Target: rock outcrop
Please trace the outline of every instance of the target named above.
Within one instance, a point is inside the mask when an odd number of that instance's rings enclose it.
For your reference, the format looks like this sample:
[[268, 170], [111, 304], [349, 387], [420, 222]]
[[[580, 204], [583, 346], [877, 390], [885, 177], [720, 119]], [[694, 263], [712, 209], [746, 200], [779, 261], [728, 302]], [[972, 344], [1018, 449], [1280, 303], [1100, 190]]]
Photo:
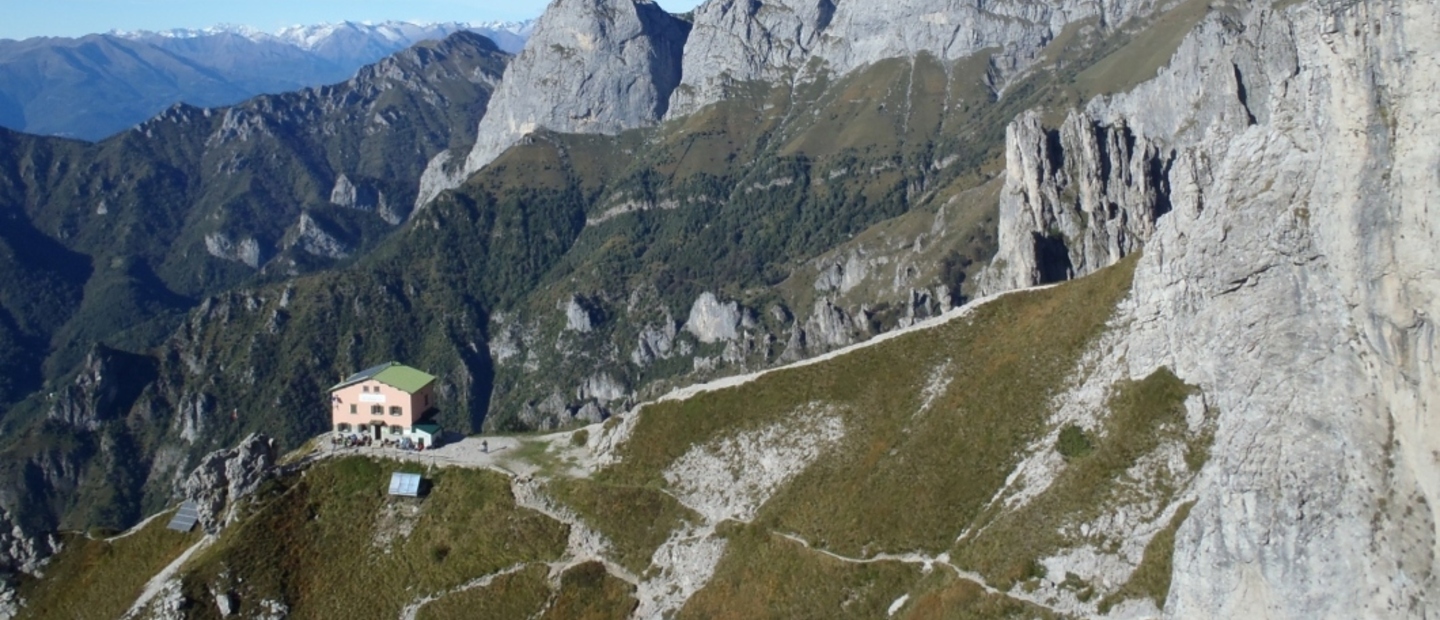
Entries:
[[95, 431], [106, 421], [130, 409], [146, 384], [153, 380], [154, 364], [151, 359], [96, 345], [86, 357], [78, 374], [70, 385], [53, 394], [47, 414], [49, 419], [86, 431]]
[[235, 519], [237, 503], [255, 491], [270, 475], [277, 461], [275, 441], [260, 434], [250, 434], [235, 448], [213, 452], [203, 457], [182, 486], [183, 496], [197, 505], [200, 526], [209, 533], [215, 533]]
[[671, 15], [650, 0], [556, 0], [538, 22], [524, 51], [511, 62], [478, 128], [476, 143], [462, 167], [454, 166], [451, 153], [437, 155], [425, 173], [426, 186], [417, 199], [417, 207], [427, 203], [442, 190], [457, 185], [527, 135], [543, 130], [567, 133], [612, 134], [652, 124], [666, 115], [672, 90], [680, 83], [682, 50], [691, 25]]
[[738, 303], [733, 301], [724, 303], [720, 302], [714, 294], [707, 291], [701, 294], [693, 304], [684, 329], [693, 335], [702, 343], [708, 344], [725, 341], [732, 341], [739, 337], [739, 331], [742, 318]]
[[[1268, 5], [1206, 18], [1157, 78], [1124, 95], [1094, 101], [1060, 130], [1061, 140], [1133, 134], [1133, 148], [1105, 157], [1066, 147], [1057, 166], [1048, 147], [1036, 149], [1033, 119], [1021, 119], [1010, 131], [1011, 170], [1002, 215], [1006, 246], [987, 276], [1001, 288], [1045, 281], [1037, 235], [1057, 241], [1076, 275], [1105, 265], [1143, 241], [1131, 296], [1114, 322], [1119, 336], [1098, 367], [1114, 364], [1134, 378], [1166, 365], [1187, 383], [1199, 386], [1218, 415], [1212, 455], [1192, 487], [1194, 508], [1177, 533], [1166, 617], [1425, 617], [1440, 605], [1440, 427], [1434, 318], [1440, 310], [1434, 195], [1440, 194], [1437, 99], [1440, 83], [1440, 16], [1428, 2], [1385, 0], [1367, 3]], [[1135, 176], [1160, 157], [1159, 175]], [[1097, 180], [1106, 199], [1083, 198]], [[1069, 188], [1077, 190], [1073, 200], [1053, 200]], [[1066, 220], [1102, 225], [1066, 229]], [[1124, 187], [1124, 175], [1146, 180]]]
[[1156, 219], [1171, 210], [1167, 172], [1175, 155], [1133, 133], [1122, 118], [1109, 125], [1073, 111], [1059, 129], [1048, 130], [1041, 126], [1039, 113], [1031, 111], [1007, 127], [1006, 184], [1002, 192], [998, 236], [1001, 252], [995, 262], [1005, 268], [989, 271], [979, 284], [980, 294], [1056, 282], [1084, 275], [1109, 265], [1140, 248], [1153, 231]]
[[338, 260], [348, 258], [351, 252], [350, 247], [324, 228], [309, 212], [302, 212], [299, 221], [287, 236], [291, 239], [285, 243], [286, 248], [297, 247], [302, 251], [313, 256]]
[[16, 520], [9, 510], [0, 507], [0, 571], [12, 572], [21, 572], [33, 575], [39, 574], [46, 559], [61, 549], [61, 543], [53, 535], [33, 536], [27, 533], [17, 524]]
[[780, 82], [789, 78], [792, 72], [803, 65], [836, 12], [833, 0], [787, 0], [779, 2], [758, 2], [754, 0], [712, 0], [701, 5], [695, 11], [694, 28], [685, 48], [683, 83], [670, 98], [671, 116], [689, 115], [705, 105], [724, 99], [731, 85], [752, 81]]
[[238, 241], [232, 240], [231, 236], [221, 232], [216, 232], [206, 235], [204, 241], [207, 252], [212, 256], [224, 260], [240, 263], [254, 269], [258, 269], [264, 257], [260, 243], [253, 237], [243, 238]]

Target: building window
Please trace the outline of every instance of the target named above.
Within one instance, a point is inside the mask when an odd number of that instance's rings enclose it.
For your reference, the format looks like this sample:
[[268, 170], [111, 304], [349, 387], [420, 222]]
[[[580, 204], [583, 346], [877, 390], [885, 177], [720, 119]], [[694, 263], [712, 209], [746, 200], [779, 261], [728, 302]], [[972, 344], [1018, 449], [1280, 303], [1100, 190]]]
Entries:
[[357, 414], [358, 412], [357, 405], [355, 404], [351, 404], [350, 407], [350, 413], [353, 414]]
[[381, 405], [373, 405], [371, 410], [372, 415], [384, 415], [384, 407]]
[[362, 385], [362, 392], [368, 393], [370, 391], [368, 385], [364, 385], [363, 387]]
[[339, 423], [336, 428], [337, 432], [345, 433], [350, 431], [350, 425], [347, 423]]
[[390, 415], [395, 416], [399, 416], [403, 415], [403, 408], [396, 406], [392, 406], [390, 409]]
[[403, 433], [403, 427], [396, 425], [392, 425], [390, 428], [390, 435], [399, 435]]

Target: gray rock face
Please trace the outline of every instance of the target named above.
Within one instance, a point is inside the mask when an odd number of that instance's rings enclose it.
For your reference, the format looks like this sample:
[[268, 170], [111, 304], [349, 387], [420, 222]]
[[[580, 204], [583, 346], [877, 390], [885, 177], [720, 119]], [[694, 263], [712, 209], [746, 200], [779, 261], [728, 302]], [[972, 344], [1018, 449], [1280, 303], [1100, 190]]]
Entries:
[[558, 393], [554, 393], [538, 403], [527, 404], [520, 413], [520, 419], [529, 426], [543, 430], [553, 430], [570, 421], [572, 416], [564, 397]]
[[259, 242], [253, 238], [244, 238], [237, 242], [232, 240], [227, 234], [217, 232], [206, 235], [205, 244], [208, 253], [214, 257], [243, 264], [257, 270], [262, 262], [262, 251]]
[[660, 326], [646, 325], [639, 334], [636, 348], [631, 355], [631, 361], [638, 366], [646, 366], [657, 360], [669, 359], [675, 351], [675, 337], [679, 334], [674, 322], [670, 317], [667, 310], [666, 319]]
[[[541, 129], [569, 133], [613, 134], [654, 123], [665, 115], [672, 90], [680, 83], [682, 51], [690, 25], [666, 12], [649, 0], [559, 0], [553, 2], [539, 21], [524, 51], [510, 64], [477, 131], [477, 141], [459, 174], [427, 173], [427, 178], [436, 186], [461, 180], [483, 167], [523, 137]], [[445, 169], [449, 157], [432, 163], [431, 169]]]
[[608, 373], [600, 373], [586, 378], [577, 391], [577, 397], [581, 400], [595, 400], [603, 404], [622, 399], [627, 395], [628, 391], [624, 385]]
[[[1210, 459], [1193, 485], [1195, 507], [1177, 534], [1172, 585], [1163, 612], [1168, 617], [1425, 617], [1440, 605], [1440, 425], [1434, 412], [1440, 397], [1433, 317], [1440, 313], [1440, 247], [1435, 241], [1440, 215], [1432, 206], [1440, 188], [1440, 154], [1433, 137], [1440, 134], [1440, 14], [1421, 1], [1385, 0], [1350, 4], [1301, 3], [1278, 11], [1264, 5], [1230, 17], [1211, 17], [1182, 44], [1167, 70], [1128, 94], [1090, 103], [1082, 120], [1097, 125], [1096, 136], [1128, 130], [1136, 137], [1128, 161], [1164, 152], [1163, 185], [1169, 187], [1170, 210], [1151, 222], [1127, 223], [1122, 230], [1144, 240], [1130, 297], [1116, 318], [1117, 340], [1100, 365], [1117, 364], [1134, 378], [1163, 365], [1202, 390], [1219, 416]], [[1083, 199], [1049, 201], [1078, 178], [1118, 179], [1099, 157], [1083, 176], [1059, 175], [1032, 156], [1007, 188], [1002, 217], [1014, 229], [991, 271], [1001, 287], [1035, 281], [1032, 265], [1014, 259], [1035, 250], [1023, 233], [1046, 234], [1047, 222], [1092, 216]], [[1105, 237], [1061, 229], [1067, 256], [1085, 259], [1080, 274], [1119, 257], [1099, 250]], [[1108, 192], [1120, 213], [1145, 214], [1151, 192]], [[1030, 133], [1023, 118], [1011, 130], [1012, 152], [1037, 152], [1022, 143]], [[1020, 181], [1035, 179], [1037, 193]]]
[[330, 202], [335, 205], [365, 211], [379, 211], [380, 215], [390, 224], [398, 224], [402, 219], [389, 208], [383, 192], [367, 184], [355, 185], [346, 174], [340, 174], [331, 193]]
[[578, 299], [573, 296], [561, 305], [565, 313], [567, 330], [582, 333], [590, 333], [594, 327], [593, 317], [589, 309], [584, 306]]
[[780, 82], [788, 78], [804, 78], [806, 73], [820, 68], [839, 76], [888, 58], [910, 58], [925, 54], [947, 62], [963, 59], [983, 50], [992, 49], [992, 74], [1001, 90], [1005, 79], [1030, 66], [1042, 48], [1068, 24], [1096, 17], [1102, 26], [1115, 26], [1156, 6], [1152, 0], [1125, 0], [1102, 4], [1072, 0], [1055, 3], [979, 2], [972, 0], [902, 0], [887, 2], [861, 2], [854, 0], [710, 0], [696, 10], [694, 30], [686, 47], [683, 82], [671, 98], [671, 116], [687, 115], [724, 98], [733, 85], [751, 81]]
[[707, 291], [701, 294], [693, 304], [684, 330], [694, 335], [700, 342], [708, 344], [724, 341], [732, 341], [738, 338], [742, 316], [737, 302], [721, 303], [714, 294]]
[[33, 575], [39, 574], [46, 559], [61, 549], [60, 541], [52, 535], [40, 536], [32, 536], [23, 531], [10, 511], [0, 506], [0, 569], [10, 572], [18, 571]]
[[330, 202], [335, 205], [350, 208], [356, 208], [358, 201], [358, 190], [345, 174], [340, 174], [331, 193]]
[[128, 409], [138, 395], [139, 390], [147, 380], [147, 364], [145, 358], [129, 355], [98, 345], [86, 356], [80, 372], [71, 384], [53, 395], [47, 415], [50, 419], [84, 430], [94, 431], [100, 428], [102, 422]]
[[833, 0], [791, 0], [779, 2], [760, 2], [753, 0], [710, 0], [696, 9], [693, 30], [685, 49], [683, 85], [671, 96], [670, 108], [673, 116], [689, 115], [707, 104], [724, 99], [730, 85], [750, 81], [778, 82], [786, 79], [795, 69], [804, 65], [822, 32], [828, 27], [836, 9]]
[[203, 458], [182, 485], [183, 496], [197, 505], [200, 517], [199, 525], [212, 535], [234, 520], [237, 502], [255, 491], [270, 474], [277, 458], [274, 440], [259, 434], [250, 434], [235, 448], [213, 452]]
[[818, 351], [853, 344], [856, 340], [856, 327], [851, 317], [841, 308], [832, 303], [828, 298], [816, 302], [810, 316], [804, 324], [806, 345]]
[[351, 250], [346, 244], [327, 231], [307, 212], [302, 212], [300, 218], [291, 234], [292, 239], [287, 243], [287, 247], [298, 247], [303, 251], [312, 255], [332, 259], [343, 259], [349, 257]]

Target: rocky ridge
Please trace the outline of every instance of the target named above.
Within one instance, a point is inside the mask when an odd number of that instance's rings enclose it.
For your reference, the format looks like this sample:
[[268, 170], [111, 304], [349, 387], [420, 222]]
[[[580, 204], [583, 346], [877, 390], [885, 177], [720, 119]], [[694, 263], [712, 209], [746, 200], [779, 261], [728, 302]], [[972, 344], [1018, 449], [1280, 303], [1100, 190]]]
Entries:
[[822, 71], [838, 77], [883, 60], [927, 55], [948, 63], [988, 50], [993, 88], [1001, 91], [1009, 80], [1033, 64], [1041, 49], [1071, 24], [1093, 19], [1102, 27], [1117, 26], [1164, 3], [1141, 0], [1096, 4], [1087, 2], [1031, 3], [912, 0], [882, 3], [835, 0], [769, 0], [765, 1], [717, 0], [703, 4], [695, 13], [695, 31], [686, 46], [684, 78], [671, 100], [670, 117], [685, 116], [726, 97], [734, 88], [749, 82], [809, 81]]
[[347, 80], [363, 67], [426, 41], [437, 41], [462, 31], [493, 39], [508, 54], [520, 53], [533, 23], [445, 23], [419, 24], [393, 21], [373, 24], [352, 22], [289, 27], [272, 34], [241, 26], [220, 26], [198, 30], [112, 32], [75, 38], [39, 37], [18, 41], [0, 39], [0, 125], [29, 133], [66, 136], [99, 141], [134, 126], [180, 102], [206, 107], [230, 106], [261, 94], [288, 92]]
[[539, 20], [527, 49], [518, 56], [497, 95], [493, 111], [479, 122], [478, 141], [461, 166], [456, 153], [439, 154], [428, 166], [415, 204], [421, 207], [443, 191], [457, 186], [522, 138], [542, 128], [557, 132], [611, 134], [689, 115], [724, 99], [742, 84], [814, 81], [819, 73], [840, 77], [883, 60], [926, 55], [950, 64], [988, 49], [991, 87], [998, 92], [1039, 58], [1041, 50], [1069, 25], [1093, 20], [1103, 28], [1120, 25], [1159, 6], [1149, 0], [1120, 2], [1099, 6], [1086, 2], [1066, 2], [1058, 6], [1018, 3], [979, 4], [922, 0], [883, 4], [809, 0], [712, 0], [695, 9], [692, 24], [674, 18], [649, 1], [569, 0], [553, 4]]

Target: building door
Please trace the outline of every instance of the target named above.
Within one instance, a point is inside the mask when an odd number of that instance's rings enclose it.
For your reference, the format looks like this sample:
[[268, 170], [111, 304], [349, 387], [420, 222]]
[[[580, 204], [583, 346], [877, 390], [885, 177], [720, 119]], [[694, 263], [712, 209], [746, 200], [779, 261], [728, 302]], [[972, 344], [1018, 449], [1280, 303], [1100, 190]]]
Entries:
[[373, 439], [378, 442], [382, 440], [382, 431], [383, 425], [376, 423], [372, 423]]

